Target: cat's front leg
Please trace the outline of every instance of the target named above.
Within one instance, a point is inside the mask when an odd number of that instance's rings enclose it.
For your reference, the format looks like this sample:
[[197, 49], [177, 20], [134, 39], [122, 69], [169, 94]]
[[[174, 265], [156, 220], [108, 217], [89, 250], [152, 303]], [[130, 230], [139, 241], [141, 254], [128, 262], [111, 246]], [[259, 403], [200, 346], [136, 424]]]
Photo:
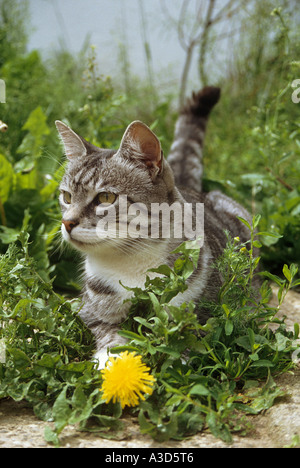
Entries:
[[79, 315], [83, 321], [90, 329], [95, 337], [96, 345], [96, 350], [93, 358], [99, 362], [99, 369], [105, 367], [105, 364], [109, 357], [107, 349], [126, 344], [126, 339], [119, 335], [120, 325], [126, 317], [130, 306], [130, 302], [123, 303], [125, 298], [117, 294], [109, 293], [95, 294], [95, 291], [91, 291], [87, 284], [83, 299], [84, 303]]
[[98, 368], [103, 369], [110, 355], [109, 349], [117, 346], [124, 345], [127, 340], [118, 334], [119, 329], [120, 329], [118, 325], [113, 325], [100, 321], [98, 323], [90, 327], [93, 334], [94, 334], [96, 341], [96, 351], [93, 357], [93, 360], [98, 362]]
[[97, 363], [98, 364], [98, 368], [99, 370], [104, 369], [109, 358], [109, 354], [108, 350], [99, 350], [98, 352], [97, 350], [93, 357], [93, 361]]

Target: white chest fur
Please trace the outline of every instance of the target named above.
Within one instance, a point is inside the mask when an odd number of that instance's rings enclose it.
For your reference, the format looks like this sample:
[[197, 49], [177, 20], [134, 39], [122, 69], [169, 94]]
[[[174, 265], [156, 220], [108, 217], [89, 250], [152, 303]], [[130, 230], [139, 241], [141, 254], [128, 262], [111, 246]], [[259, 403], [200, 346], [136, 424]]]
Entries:
[[146, 270], [157, 267], [165, 261], [168, 251], [168, 247], [167, 243], [159, 243], [154, 247], [144, 248], [140, 251], [130, 254], [123, 254], [112, 252], [111, 255], [105, 256], [89, 255], [86, 257], [85, 268], [87, 276], [101, 279], [102, 282], [123, 296], [128, 296], [128, 292], [121, 286], [120, 281], [124, 286], [133, 287], [143, 287], [146, 279], [146, 275], [151, 276]]

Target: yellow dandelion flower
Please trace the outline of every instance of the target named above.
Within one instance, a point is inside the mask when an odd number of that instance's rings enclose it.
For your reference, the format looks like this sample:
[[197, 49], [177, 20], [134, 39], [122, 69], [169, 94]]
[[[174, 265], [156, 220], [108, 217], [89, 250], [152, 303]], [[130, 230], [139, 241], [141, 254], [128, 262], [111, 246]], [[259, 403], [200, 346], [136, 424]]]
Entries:
[[103, 378], [102, 386], [100, 390], [103, 391], [102, 399], [108, 403], [111, 399], [114, 403], [119, 401], [123, 409], [126, 406], [136, 406], [139, 404], [139, 400], [145, 400], [144, 394], [152, 394], [155, 378], [149, 374], [150, 369], [141, 361], [141, 356], [126, 351], [121, 353], [118, 357], [110, 357], [105, 369], [101, 371]]

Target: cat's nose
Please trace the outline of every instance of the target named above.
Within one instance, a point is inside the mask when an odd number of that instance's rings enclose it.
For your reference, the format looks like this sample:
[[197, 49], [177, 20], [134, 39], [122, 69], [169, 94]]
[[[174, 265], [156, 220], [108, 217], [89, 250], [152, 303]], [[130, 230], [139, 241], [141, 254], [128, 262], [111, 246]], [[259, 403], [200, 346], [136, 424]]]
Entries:
[[64, 224], [66, 229], [69, 234], [70, 234], [73, 228], [79, 224], [79, 222], [75, 220], [66, 220], [62, 219], [62, 223]]

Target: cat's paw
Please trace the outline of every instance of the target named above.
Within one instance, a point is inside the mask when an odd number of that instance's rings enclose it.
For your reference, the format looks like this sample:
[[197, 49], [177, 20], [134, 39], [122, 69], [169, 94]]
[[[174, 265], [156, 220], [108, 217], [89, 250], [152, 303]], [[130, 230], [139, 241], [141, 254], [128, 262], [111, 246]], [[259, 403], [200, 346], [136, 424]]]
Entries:
[[107, 350], [100, 350], [96, 352], [93, 357], [93, 361], [98, 363], [98, 369], [104, 369], [107, 362], [109, 358], [109, 354]]

